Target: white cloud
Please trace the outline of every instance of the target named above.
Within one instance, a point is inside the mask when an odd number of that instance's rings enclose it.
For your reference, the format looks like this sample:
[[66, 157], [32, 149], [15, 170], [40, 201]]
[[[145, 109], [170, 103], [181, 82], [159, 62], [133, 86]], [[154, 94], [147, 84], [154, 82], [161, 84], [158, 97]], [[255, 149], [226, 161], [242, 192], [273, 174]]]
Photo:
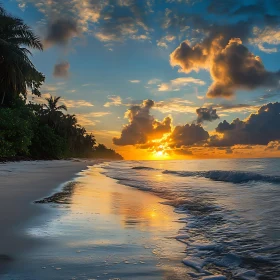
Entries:
[[112, 114], [109, 112], [104, 112], [100, 111], [102, 112], [93, 112], [86, 114], [76, 114], [78, 121], [78, 123], [85, 127], [86, 127], [87, 130], [89, 130], [93, 129], [96, 124], [101, 122], [97, 119], [95, 118], [100, 118]]
[[160, 81], [162, 80], [156, 78], [152, 79], [148, 81], [148, 85], [156, 84], [162, 82]]
[[180, 77], [182, 78], [177, 78], [173, 80], [172, 80], [168, 83], [163, 83], [158, 86], [159, 87], [158, 90], [161, 91], [177, 91], [181, 89], [181, 88], [190, 84], [205, 85], [205, 82], [199, 79], [197, 79], [190, 77]]
[[275, 47], [268, 48], [263, 46], [263, 44], [274, 45], [279, 45], [280, 43], [280, 32], [279, 28], [275, 29], [271, 27], [267, 27], [263, 29], [261, 29], [257, 27], [253, 28], [253, 33], [255, 37], [250, 39], [249, 40], [250, 43], [255, 45], [262, 51], [268, 53], [272, 53], [277, 52], [277, 48]]
[[157, 44], [157, 46], [164, 48], [168, 48], [168, 46], [166, 42], [158, 41]]
[[92, 120], [86, 117], [86, 115], [82, 114], [76, 114], [77, 119], [79, 124], [87, 129], [93, 129], [93, 127], [100, 121], [98, 120]]
[[129, 80], [130, 83], [140, 83], [142, 81], [138, 80]]
[[85, 84], [83, 84], [82, 87], [94, 86], [93, 85], [95, 84], [89, 83]]
[[120, 106], [122, 104], [122, 100], [120, 96], [112, 95], [113, 96], [108, 96], [108, 98], [110, 101], [105, 103], [104, 106], [105, 107], [116, 106]]
[[61, 102], [65, 104], [68, 108], [72, 108], [87, 107], [92, 107], [95, 105], [85, 100], [73, 100], [61, 98]]
[[167, 35], [161, 38], [161, 39], [157, 41], [157, 46], [164, 48], [167, 48], [168, 47], [168, 43], [169, 43], [175, 40], [176, 38], [175, 36], [171, 35]]
[[102, 112], [92, 112], [85, 115], [88, 117], [98, 118], [106, 116], [111, 114], [111, 112], [106, 112], [100, 111]]
[[193, 104], [191, 101], [180, 98], [170, 98], [172, 99], [168, 99], [161, 101], [156, 102], [154, 107], [152, 108], [159, 111], [162, 113], [169, 113], [173, 112], [182, 113], [191, 113], [196, 114], [196, 111], [197, 105]]

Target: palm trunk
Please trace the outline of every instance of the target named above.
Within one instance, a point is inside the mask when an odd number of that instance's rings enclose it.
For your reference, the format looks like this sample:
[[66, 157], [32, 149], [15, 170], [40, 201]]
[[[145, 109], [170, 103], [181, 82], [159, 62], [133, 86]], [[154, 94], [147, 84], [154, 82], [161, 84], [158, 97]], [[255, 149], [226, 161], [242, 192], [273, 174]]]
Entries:
[[1, 107], [3, 105], [5, 97], [5, 93], [4, 91], [1, 102]]

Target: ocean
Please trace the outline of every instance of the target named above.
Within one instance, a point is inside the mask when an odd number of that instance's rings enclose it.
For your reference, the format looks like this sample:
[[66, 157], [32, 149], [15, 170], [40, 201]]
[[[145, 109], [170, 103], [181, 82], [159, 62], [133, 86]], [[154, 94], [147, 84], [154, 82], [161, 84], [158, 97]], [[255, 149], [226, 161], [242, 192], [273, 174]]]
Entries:
[[177, 241], [183, 243], [186, 249], [184, 257], [181, 261], [187, 266], [195, 270], [189, 275], [194, 279], [200, 279], [214, 273], [227, 277], [218, 279], [280, 279], [280, 159], [210, 159], [208, 160], [159, 161], [130, 161], [114, 162], [103, 164], [103, 174], [116, 180], [120, 184], [132, 187], [146, 192], [150, 192], [164, 199], [164, 203], [174, 207], [174, 211], [180, 214], [181, 229], [174, 234]]
[[[33, 245], [28, 249], [11, 256], [8, 271], [0, 271], [0, 279], [59, 280], [194, 280], [276, 280], [280, 278], [280, 159], [211, 159], [207, 160], [162, 161], [117, 161], [97, 163], [76, 174], [74, 178], [59, 186], [53, 185], [54, 191], [46, 197], [38, 197], [32, 209], [38, 209], [41, 214], [25, 222], [20, 234]], [[46, 166], [51, 168], [52, 162], [48, 162]]]

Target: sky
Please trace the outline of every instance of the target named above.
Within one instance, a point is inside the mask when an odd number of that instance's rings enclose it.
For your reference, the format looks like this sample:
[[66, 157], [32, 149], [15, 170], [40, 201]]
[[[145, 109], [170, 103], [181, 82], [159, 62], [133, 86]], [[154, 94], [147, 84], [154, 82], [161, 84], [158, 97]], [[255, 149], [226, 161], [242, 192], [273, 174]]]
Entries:
[[43, 98], [49, 95], [62, 96], [62, 101], [68, 108], [69, 113], [76, 115], [79, 122], [95, 135], [97, 142], [103, 143], [121, 153], [125, 159], [153, 159], [267, 157], [280, 156], [280, 103], [278, 103], [280, 92], [279, 48], [280, 40], [280, 0], [87, 0], [2, 0], [4, 6], [8, 12], [23, 19], [41, 39], [44, 45], [44, 52], [34, 51], [32, 60], [38, 69], [46, 75], [46, 81], [41, 90]]

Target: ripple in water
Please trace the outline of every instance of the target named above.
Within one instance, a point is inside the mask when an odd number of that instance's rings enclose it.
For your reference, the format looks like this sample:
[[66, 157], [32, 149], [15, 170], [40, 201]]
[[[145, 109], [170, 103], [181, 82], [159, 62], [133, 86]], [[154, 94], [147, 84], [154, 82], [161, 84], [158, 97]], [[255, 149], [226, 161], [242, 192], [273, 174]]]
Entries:
[[186, 246], [186, 257], [181, 261], [186, 265], [194, 269], [190, 276], [199, 279], [279, 279], [280, 271], [280, 190], [279, 186], [280, 180], [280, 159], [267, 159], [247, 160], [241, 159], [239, 160], [227, 160], [148, 162], [127, 162], [113, 163], [105, 166], [105, 174], [123, 184], [145, 191], [149, 191], [168, 200], [164, 202], [173, 206], [176, 212], [184, 213], [185, 217], [180, 220], [184, 225], [175, 238]]

